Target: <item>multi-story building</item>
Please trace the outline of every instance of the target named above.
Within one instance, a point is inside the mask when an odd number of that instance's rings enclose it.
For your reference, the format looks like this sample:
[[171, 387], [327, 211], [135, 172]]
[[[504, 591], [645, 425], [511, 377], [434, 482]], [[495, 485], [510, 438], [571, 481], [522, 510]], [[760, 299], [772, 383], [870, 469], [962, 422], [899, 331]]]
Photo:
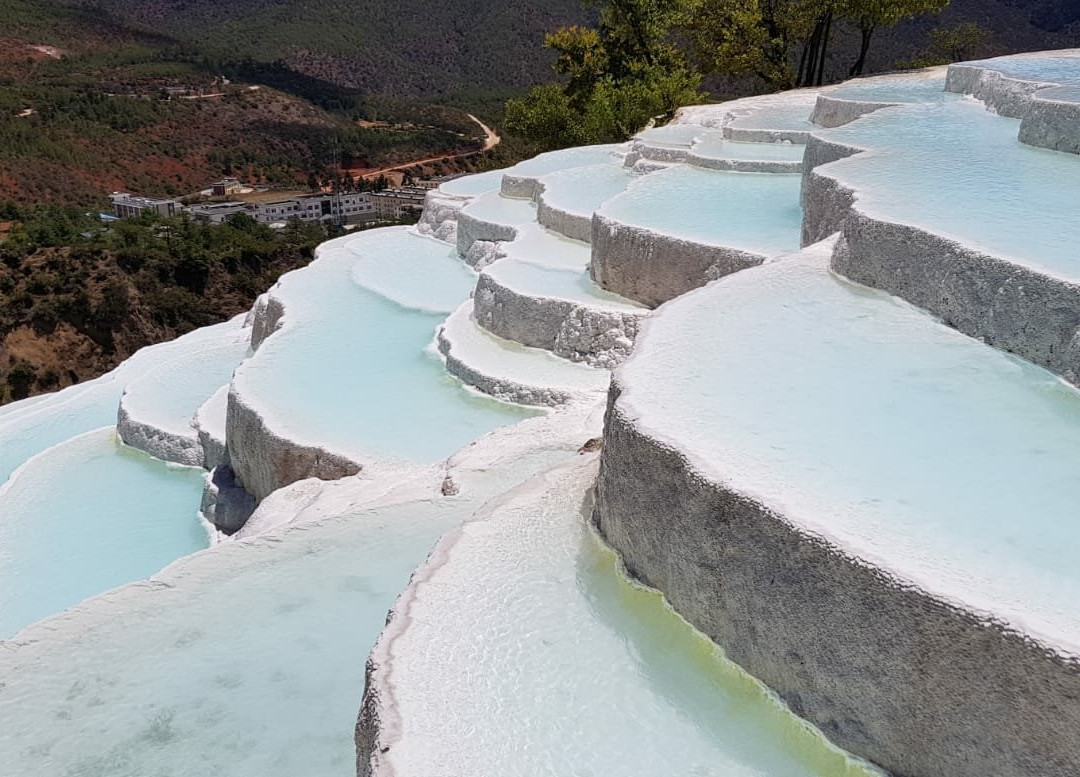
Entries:
[[137, 218], [146, 212], [153, 212], [163, 216], [174, 216], [182, 209], [181, 204], [173, 200], [142, 197], [123, 192], [114, 192], [110, 197], [114, 215], [119, 218]]
[[289, 199], [253, 206], [252, 215], [259, 221], [266, 223], [275, 223], [284, 222], [294, 218], [304, 221], [317, 221], [329, 223], [360, 223], [375, 218], [375, 207], [370, 194], [362, 192], [340, 192], [338, 193], [322, 193], [297, 196]]
[[420, 210], [423, 208], [427, 190], [417, 187], [405, 187], [388, 189], [370, 194], [374, 202], [374, 209], [376, 217], [381, 220], [398, 220], [402, 218], [408, 213]]
[[238, 213], [246, 213], [250, 207], [244, 202], [225, 202], [223, 203], [205, 203], [192, 205], [185, 208], [194, 220], [210, 224], [220, 224], [229, 217]]

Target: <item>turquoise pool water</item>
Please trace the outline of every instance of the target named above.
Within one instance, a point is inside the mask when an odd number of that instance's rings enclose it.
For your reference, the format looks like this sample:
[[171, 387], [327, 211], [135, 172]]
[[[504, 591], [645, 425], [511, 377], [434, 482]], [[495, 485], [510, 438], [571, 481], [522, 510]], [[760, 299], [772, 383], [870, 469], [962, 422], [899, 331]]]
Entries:
[[924, 228], [982, 250], [1068, 279], [1080, 279], [1080, 217], [1080, 156], [1028, 147], [1017, 140], [1019, 122], [987, 112], [981, 103], [951, 94], [944, 102], [896, 107], [876, 112], [846, 126], [821, 132], [827, 138], [874, 151], [870, 154], [853, 156], [822, 169], [859, 190], [858, 207], [871, 215]]
[[544, 190], [541, 196], [543, 202], [553, 208], [578, 215], [589, 215], [604, 202], [625, 190], [634, 179], [633, 175], [619, 164], [611, 163], [600, 165], [593, 165], [560, 171], [543, 177]]
[[206, 547], [209, 539], [197, 516], [202, 486], [202, 470], [168, 465], [119, 443], [111, 427], [84, 434], [51, 449], [28, 462], [0, 492], [0, 639], [9, 638], [26, 625], [116, 586], [151, 575], [176, 558]]
[[[427, 350], [444, 315], [425, 312], [445, 305], [447, 291], [455, 288], [464, 302], [471, 289], [448, 245], [412, 234], [401, 228], [372, 231], [324, 245], [318, 260], [306, 269], [285, 275], [274, 293], [285, 299], [287, 326], [269, 338], [237, 372], [234, 385], [251, 405], [270, 419], [272, 428], [292, 439], [358, 457], [386, 457], [423, 463], [440, 460], [486, 432], [526, 417], [533, 412], [478, 396], [464, 389]], [[366, 250], [385, 251], [388, 241], [396, 246], [394, 256], [402, 265], [398, 289], [375, 293], [355, 283], [352, 274], [360, 255]], [[423, 309], [405, 308], [382, 295], [402, 299], [410, 294]], [[416, 299], [421, 293], [433, 295], [432, 299]]]
[[800, 175], [717, 172], [685, 166], [679, 166], [643, 176], [622, 194], [605, 203], [598, 212], [620, 222], [651, 229], [685, 239], [773, 255], [798, 249], [801, 218], [799, 195], [801, 180]]

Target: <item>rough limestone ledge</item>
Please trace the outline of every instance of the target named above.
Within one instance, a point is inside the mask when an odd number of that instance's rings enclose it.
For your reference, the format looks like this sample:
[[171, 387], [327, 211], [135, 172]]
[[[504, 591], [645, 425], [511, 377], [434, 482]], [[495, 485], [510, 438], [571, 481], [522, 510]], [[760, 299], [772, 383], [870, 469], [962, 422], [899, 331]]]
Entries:
[[842, 126], [863, 116], [881, 109], [897, 105], [897, 103], [868, 101], [861, 101], [832, 97], [825, 94], [819, 94], [809, 121], [822, 127], [831, 128]]
[[285, 311], [284, 303], [268, 291], [258, 297], [252, 310], [251, 321], [251, 347], [253, 352], [257, 350], [265, 339], [282, 327]]
[[537, 220], [539, 224], [566, 237], [583, 242], [590, 242], [592, 231], [592, 216], [583, 214], [575, 213], [554, 207], [545, 201], [542, 190], [537, 201]]
[[772, 129], [759, 129], [735, 127], [729, 125], [723, 128], [723, 134], [724, 138], [735, 141], [744, 142], [769, 143], [788, 142], [795, 144], [804, 144], [811, 132], [802, 130]]
[[502, 196], [511, 198], [535, 200], [542, 187], [539, 176], [524, 176], [509, 174], [503, 174], [500, 191]]
[[1000, 72], [981, 66], [961, 63], [950, 65], [947, 72], [945, 91], [972, 96], [986, 104], [989, 108], [1000, 115], [1012, 118], [1022, 118], [1029, 108], [1033, 95], [1048, 84], [1043, 82], [1027, 81], [1009, 77]]
[[436, 238], [452, 244], [456, 242], [457, 220], [460, 210], [468, 204], [472, 198], [448, 194], [435, 189], [427, 193], [422, 213], [416, 227], [419, 234]]
[[478, 271], [482, 269], [504, 257], [503, 242], [478, 240], [472, 243], [467, 253], [461, 258], [465, 263]]
[[1071, 153], [1080, 153], [1080, 88], [1064, 87], [1047, 82], [1017, 79], [992, 69], [992, 64], [960, 64], [950, 65], [945, 86], [946, 91], [973, 96], [983, 102], [992, 110], [1001, 115], [1022, 120], [1019, 135], [1020, 141], [1029, 145]]
[[798, 161], [770, 160], [751, 160], [707, 157], [696, 154], [691, 151], [686, 160], [688, 164], [706, 169], [725, 171], [749, 173], [765, 173], [796, 174], [802, 171], [802, 162]]
[[519, 404], [548, 407], [566, 404], [578, 399], [579, 395], [569, 391], [545, 386], [521, 384], [506, 378], [486, 374], [475, 369], [454, 354], [452, 344], [441, 327], [436, 336], [436, 345], [439, 353], [442, 357], [447, 371], [467, 385], [498, 399]]
[[801, 202], [803, 217], [801, 229], [801, 242], [804, 247], [820, 241], [840, 230], [854, 203], [854, 192], [831, 177], [818, 173], [815, 168], [862, 152], [862, 149], [825, 140], [816, 135], [811, 135], [806, 145], [803, 163], [804, 167], [801, 188]]
[[569, 360], [610, 369], [625, 359], [631, 352], [641, 323], [648, 312], [608, 309], [593, 307], [571, 300], [529, 295], [508, 287], [487, 273], [481, 273], [474, 293], [474, 317], [479, 325], [493, 334], [526, 346], [544, 349]]
[[[234, 383], [228, 392], [226, 418], [226, 454], [238, 481], [259, 502], [275, 490], [296, 481], [311, 477], [328, 480], [355, 475], [363, 466], [343, 455], [328, 451], [316, 445], [301, 444], [287, 439], [272, 431], [265, 418], [243, 400]], [[259, 297], [255, 306], [252, 330], [252, 349], [256, 349], [285, 322], [285, 304], [270, 292]]]
[[194, 422], [203, 456], [202, 467], [209, 471], [228, 464], [228, 453], [226, 439], [227, 407], [229, 387], [227, 383], [216, 391], [196, 412]]
[[738, 249], [702, 244], [619, 222], [598, 213], [592, 217], [592, 253], [590, 272], [594, 281], [606, 290], [654, 308], [673, 298], [716, 279], [737, 271], [761, 264], [767, 257]]
[[843, 235], [833, 254], [832, 269], [853, 281], [885, 290], [933, 313], [957, 330], [1045, 367], [1075, 384], [1080, 382], [1080, 286], [989, 255], [924, 230], [869, 217], [855, 208], [844, 224]]
[[260, 501], [277, 489], [300, 480], [313, 477], [324, 480], [332, 480], [357, 474], [362, 470], [362, 464], [341, 454], [332, 452], [316, 445], [304, 444], [289, 440], [272, 431], [265, 419], [242, 399], [234, 384], [228, 395], [227, 428], [227, 443], [229, 460], [238, 480], [250, 494]]
[[834, 252], [831, 268], [850, 280], [887, 291], [940, 317], [948, 326], [1055, 372], [1072, 383], [1080, 383], [1080, 289], [1078, 285], [984, 253], [928, 231], [866, 215], [859, 210], [856, 192], [830, 174], [824, 164], [862, 152], [859, 148], [829, 142], [812, 135], [807, 147], [802, 193], [803, 219], [802, 242], [807, 246], [838, 231], [843, 232]]
[[690, 155], [690, 147], [686, 147], [653, 145], [639, 140], [633, 143], [630, 153], [624, 161], [624, 166], [632, 167], [635, 162], [641, 159], [669, 164], [686, 162]]
[[694, 152], [693, 147], [685, 148], [653, 146], [638, 140], [632, 148], [632, 152], [626, 157], [625, 165], [636, 170], [639, 162], [644, 161], [666, 165], [684, 163], [707, 169], [738, 172], [784, 173], [799, 173], [802, 168], [802, 163], [795, 161], [736, 159], [702, 156]]
[[1028, 145], [1080, 155], [1080, 87], [1060, 87], [1040, 90], [1032, 99], [1028, 109], [1021, 122], [1019, 133], [1019, 141]]
[[468, 261], [470, 250], [475, 242], [481, 241], [486, 243], [511, 241], [518, 235], [515, 227], [508, 225], [485, 221], [462, 211], [457, 214], [456, 246], [459, 254]]
[[936, 599], [893, 578], [814, 535], [750, 497], [704, 477], [678, 450], [644, 432], [621, 408], [617, 373], [610, 393], [594, 519], [601, 533], [622, 556], [630, 573], [663, 592], [673, 608], [724, 648], [726, 655], [775, 690], [795, 712], [815, 724], [838, 745], [905, 777], [1062, 777], [1080, 775], [1080, 665], [992, 622]]
[[125, 403], [126, 393], [120, 399], [117, 416], [117, 430], [120, 438], [125, 444], [142, 451], [160, 460], [188, 466], [202, 467], [204, 456], [194, 428], [189, 435], [182, 435], [159, 428], [151, 423], [139, 420], [132, 415]]

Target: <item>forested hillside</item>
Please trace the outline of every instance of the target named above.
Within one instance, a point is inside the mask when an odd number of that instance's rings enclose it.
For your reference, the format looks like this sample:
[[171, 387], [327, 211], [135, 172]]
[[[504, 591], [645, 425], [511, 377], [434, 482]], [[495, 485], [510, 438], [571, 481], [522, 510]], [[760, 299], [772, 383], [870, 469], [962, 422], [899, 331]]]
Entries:
[[429, 97], [470, 90], [518, 88], [534, 84], [548, 76], [551, 59], [540, 47], [545, 33], [561, 25], [586, 21], [592, 15], [580, 0], [536, 0], [526, 3], [494, 2], [490, 0], [456, 0], [450, 3], [427, 0], [307, 0], [301, 3], [276, 0], [152, 0], [148, 3], [129, 0], [64, 0], [83, 8], [100, 8], [119, 21], [149, 32], [160, 32], [221, 61], [249, 58], [259, 61], [282, 61], [302, 73], [366, 92], [403, 97]]
[[[432, 97], [472, 91], [519, 89], [548, 79], [551, 57], [540, 47], [544, 33], [565, 25], [593, 21], [596, 9], [579, 0], [537, 0], [525, 3], [467, 0], [449, 3], [426, 0], [304, 0], [62, 0], [78, 8], [98, 8], [143, 33], [161, 33], [199, 48], [210, 56], [224, 61], [247, 57], [260, 61], [282, 61], [300, 72], [363, 91], [405, 97]], [[972, 21], [987, 31], [984, 53], [997, 54], [1030, 49], [1080, 45], [1080, 3], [1076, 0], [954, 0], [942, 14], [903, 23], [881, 34], [870, 56], [868, 70], [883, 70], [908, 61], [929, 46], [929, 29]]]

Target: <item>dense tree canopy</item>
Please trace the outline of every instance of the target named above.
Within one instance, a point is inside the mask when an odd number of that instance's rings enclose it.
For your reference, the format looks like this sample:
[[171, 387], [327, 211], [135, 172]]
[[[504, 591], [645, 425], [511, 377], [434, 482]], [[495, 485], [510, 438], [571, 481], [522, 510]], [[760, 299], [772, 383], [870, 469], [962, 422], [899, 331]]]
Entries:
[[835, 28], [843, 26], [858, 34], [859, 46], [852, 54], [847, 76], [862, 74], [875, 33], [917, 15], [941, 11], [950, 0], [602, 0], [597, 27], [563, 27], [546, 37], [545, 45], [556, 53], [555, 69], [562, 81], [533, 89], [525, 98], [507, 103], [506, 128], [548, 148], [585, 143], [623, 140], [651, 121], [666, 122], [678, 106], [704, 98], [699, 88], [703, 77], [712, 74], [756, 78], [768, 88], [776, 89], [823, 84], [826, 78], [826, 61]]

